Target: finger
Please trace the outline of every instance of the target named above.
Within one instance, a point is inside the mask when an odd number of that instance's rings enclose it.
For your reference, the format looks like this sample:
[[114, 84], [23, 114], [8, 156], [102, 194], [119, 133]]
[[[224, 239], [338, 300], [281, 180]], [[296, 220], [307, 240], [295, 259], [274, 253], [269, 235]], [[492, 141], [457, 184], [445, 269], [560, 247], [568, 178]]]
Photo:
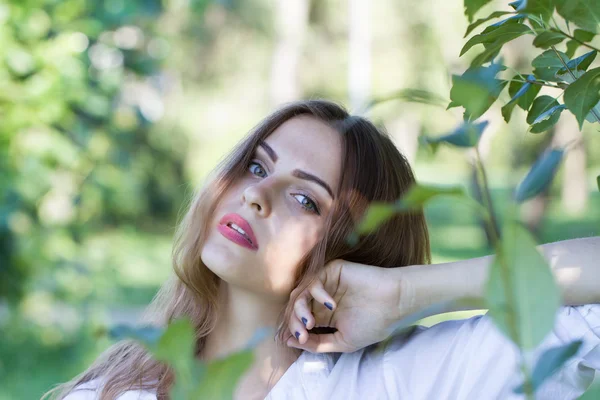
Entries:
[[310, 295], [315, 299], [315, 301], [323, 305], [330, 310], [334, 310], [336, 307], [336, 303], [333, 298], [325, 289], [320, 279], [317, 279], [309, 288]]
[[332, 334], [309, 334], [307, 339], [304, 343], [300, 343], [297, 339], [291, 338], [286, 342], [288, 346], [297, 348], [308, 351], [312, 353], [341, 352], [348, 352], [353, 350], [343, 342], [341, 335], [338, 331]]
[[300, 344], [304, 344], [308, 338], [308, 332], [305, 327], [303, 323], [297, 318], [295, 314], [292, 314], [289, 324], [289, 330], [295, 340]]
[[315, 324], [315, 319], [310, 310], [309, 305], [309, 300], [310, 293], [306, 289], [298, 297], [294, 304], [294, 312], [297, 318], [302, 322], [306, 329], [312, 329]]

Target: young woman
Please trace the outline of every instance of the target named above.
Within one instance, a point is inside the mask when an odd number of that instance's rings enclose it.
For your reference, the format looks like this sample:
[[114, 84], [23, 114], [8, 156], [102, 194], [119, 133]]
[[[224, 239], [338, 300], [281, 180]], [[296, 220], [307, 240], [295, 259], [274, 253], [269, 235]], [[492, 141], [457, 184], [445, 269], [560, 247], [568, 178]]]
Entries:
[[[342, 107], [330, 102], [313, 100], [288, 104], [263, 120], [217, 169], [203, 189], [195, 195], [176, 235], [173, 254], [175, 278], [163, 286], [150, 307], [151, 322], [163, 325], [183, 315], [192, 319], [196, 329], [198, 359], [213, 360], [244, 347], [258, 327], [278, 328], [277, 340], [266, 340], [256, 348], [254, 364], [241, 379], [234, 394], [236, 399], [446, 399], [522, 398], [512, 392], [521, 382], [516, 369], [518, 353], [486, 317], [446, 322], [428, 329], [420, 328], [394, 338], [381, 352], [370, 345], [387, 337], [389, 327], [404, 316], [433, 304], [467, 296], [482, 296], [490, 257], [443, 265], [428, 265], [430, 257], [428, 232], [422, 211], [398, 215], [351, 247], [346, 239], [372, 201], [392, 201], [400, 197], [415, 181], [411, 168], [386, 135], [363, 118], [348, 115]], [[71, 400], [104, 399], [165, 399], [174, 379], [169, 367], [156, 361], [139, 345], [127, 340], [112, 347], [85, 372], [52, 392], [56, 397]], [[537, 352], [578, 338], [585, 341], [578, 354], [537, 392], [544, 398], [571, 399], [583, 392], [600, 366], [600, 305], [564, 307], [558, 315], [556, 328]], [[599, 239], [589, 238], [540, 246], [552, 262], [566, 305], [600, 303]], [[336, 333], [318, 334], [314, 327], [336, 327]]]

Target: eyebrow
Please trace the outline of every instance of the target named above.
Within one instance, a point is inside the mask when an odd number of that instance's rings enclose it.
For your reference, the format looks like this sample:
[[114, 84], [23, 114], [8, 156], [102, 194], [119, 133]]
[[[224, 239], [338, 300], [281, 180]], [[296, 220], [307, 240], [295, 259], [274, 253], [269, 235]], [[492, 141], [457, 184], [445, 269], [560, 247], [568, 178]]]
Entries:
[[[314, 175], [304, 171], [297, 169], [292, 171], [292, 175], [300, 179], [311, 181], [316, 183], [324, 188], [328, 193], [332, 199], [335, 199], [334, 193], [329, 185], [324, 181], [318, 177]], [[278, 155], [276, 153], [265, 141], [259, 143], [259, 146], [264, 149], [267, 154], [271, 160], [275, 163], [278, 159]]]

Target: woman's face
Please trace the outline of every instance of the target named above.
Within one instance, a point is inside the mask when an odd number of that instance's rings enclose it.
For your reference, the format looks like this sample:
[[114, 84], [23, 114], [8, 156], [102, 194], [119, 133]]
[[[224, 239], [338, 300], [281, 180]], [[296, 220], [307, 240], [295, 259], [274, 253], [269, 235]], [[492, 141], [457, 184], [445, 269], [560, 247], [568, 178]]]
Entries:
[[231, 185], [217, 206], [201, 256], [203, 262], [212, 271], [229, 284], [283, 300], [287, 299], [292, 289], [296, 269], [303, 256], [314, 247], [323, 231], [326, 219], [332, 208], [334, 196], [338, 189], [342, 155], [340, 134], [324, 123], [310, 116], [302, 115], [293, 118], [280, 125], [257, 149], [243, 177]]

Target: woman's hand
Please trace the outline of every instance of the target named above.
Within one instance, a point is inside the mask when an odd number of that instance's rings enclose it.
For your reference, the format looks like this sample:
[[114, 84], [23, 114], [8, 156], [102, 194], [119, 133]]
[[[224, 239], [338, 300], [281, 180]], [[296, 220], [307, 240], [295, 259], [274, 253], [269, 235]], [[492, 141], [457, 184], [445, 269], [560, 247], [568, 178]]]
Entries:
[[[300, 294], [294, 305], [294, 311], [289, 322], [290, 330], [293, 337], [288, 340], [287, 345], [312, 352], [351, 352], [383, 340], [389, 335], [391, 326], [403, 316], [402, 281], [400, 268], [382, 268], [339, 260], [334, 260], [327, 264], [314, 283], [306, 290]], [[307, 331], [315, 327], [335, 327], [338, 332], [326, 334], [314, 334]]]

